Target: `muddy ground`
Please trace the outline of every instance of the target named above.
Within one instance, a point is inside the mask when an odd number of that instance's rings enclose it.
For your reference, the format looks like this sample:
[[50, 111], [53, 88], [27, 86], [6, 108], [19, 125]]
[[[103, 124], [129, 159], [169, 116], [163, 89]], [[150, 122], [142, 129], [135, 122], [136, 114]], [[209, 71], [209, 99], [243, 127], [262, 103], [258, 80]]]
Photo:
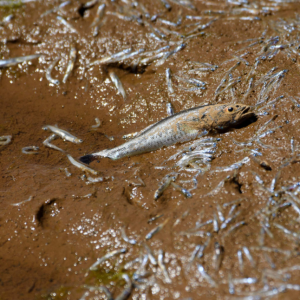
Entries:
[[[130, 298], [138, 299], [299, 299], [300, 266], [298, 185], [300, 173], [298, 160], [300, 107], [298, 103], [299, 69], [299, 2], [252, 1], [170, 2], [171, 9], [167, 10], [161, 1], [142, 1], [136, 5], [131, 1], [98, 2], [85, 10], [83, 1], [73, 1], [58, 9], [59, 1], [12, 2], [2, 3], [0, 20], [1, 60], [38, 53], [44, 56], [1, 69], [0, 136], [12, 135], [12, 142], [0, 147], [0, 271], [0, 299], [107, 299], [99, 285], [108, 288], [114, 298], [129, 286], [123, 274], [128, 275], [133, 282]], [[204, 104], [222, 103], [256, 105], [257, 120], [225, 132], [216, 132], [208, 136], [220, 138], [208, 168], [193, 170], [193, 164], [184, 169], [176, 166], [180, 156], [174, 160], [167, 160], [188, 145], [175, 145], [157, 151], [115, 161], [104, 158], [89, 165], [103, 177], [103, 182], [87, 184], [85, 173], [71, 164], [65, 153], [44, 146], [43, 142], [52, 132], [41, 130], [44, 125], [56, 125], [83, 140], [79, 145], [58, 139], [51, 142], [78, 160], [80, 156], [124, 143], [123, 135], [141, 130], [167, 116], [166, 104], [172, 102], [176, 112]], [[133, 58], [119, 62], [88, 66], [95, 60], [127, 49], [153, 51], [169, 44], [173, 48], [185, 42], [185, 48], [172, 55], [159, 65], [155, 62], [133, 68]], [[160, 224], [165, 224], [162, 229], [146, 242], [157, 258], [162, 249], [167, 275], [151, 261], [140, 269], [141, 261], [146, 256], [145, 235]], [[186, 197], [170, 185], [158, 200], [154, 201], [154, 194], [169, 173], [177, 173], [176, 184], [190, 191], [192, 197]], [[62, 83], [72, 44], [78, 52], [74, 68], [66, 83]], [[88, 270], [93, 263], [108, 252], [125, 248], [128, 252], [107, 259], [95, 270]], [[93, 36], [93, 24], [98, 6], [107, 4], [98, 35]], [[186, 39], [189, 35], [176, 35], [200, 25], [186, 26], [198, 22], [205, 24], [211, 21], [202, 34]], [[120, 79], [128, 96], [124, 100], [107, 74], [112, 69]], [[206, 89], [191, 90], [194, 86], [176, 79], [175, 75], [187, 78], [196, 78], [206, 82]], [[215, 92], [224, 77], [230, 73], [238, 82], [219, 94]], [[50, 74], [61, 83], [56, 85], [46, 80], [46, 71], [56, 58], [60, 58]], [[168, 91], [165, 72], [168, 67], [172, 71], [174, 93]], [[219, 66], [213, 71], [191, 71], [202, 66], [194, 62], [208, 63]], [[262, 90], [270, 78], [263, 76], [286, 70], [275, 77], [268, 91]], [[160, 23], [159, 18], [175, 22], [182, 16], [182, 24], [174, 27]], [[39, 146], [38, 154], [23, 154], [22, 147]], [[122, 238], [121, 227], [137, 243], [133, 246]], [[259, 134], [267, 133], [255, 140], [254, 135], [271, 118], [272, 122]], [[151, 29], [163, 27], [172, 32], [163, 36]], [[202, 245], [206, 245], [202, 255], [193, 258], [193, 253]], [[63, 17], [72, 27], [59, 23], [57, 16]], [[202, 228], [194, 226], [209, 220], [215, 220]], [[151, 21], [146, 12], [152, 16], [159, 14], [157, 21]], [[225, 227], [222, 215], [227, 219], [234, 217]], [[95, 118], [99, 118], [101, 125], [95, 129]], [[254, 87], [247, 90], [252, 77]], [[123, 19], [134, 14], [137, 18]], [[8, 22], [3, 18], [14, 15]], [[195, 16], [193, 21], [185, 16]], [[132, 265], [125, 265], [138, 258]]]

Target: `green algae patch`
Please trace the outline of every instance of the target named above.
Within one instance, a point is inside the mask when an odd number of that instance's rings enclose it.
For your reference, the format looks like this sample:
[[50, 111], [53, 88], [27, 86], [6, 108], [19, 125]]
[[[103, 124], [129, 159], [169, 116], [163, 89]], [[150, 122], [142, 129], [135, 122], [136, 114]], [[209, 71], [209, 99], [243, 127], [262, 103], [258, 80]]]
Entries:
[[129, 275], [126, 271], [126, 273], [121, 270], [117, 271], [111, 270], [107, 270], [103, 268], [99, 268], [98, 270], [94, 270], [89, 272], [89, 275], [87, 279], [88, 282], [85, 283], [90, 284], [92, 283], [90, 282], [95, 282], [96, 279], [97, 284], [106, 285], [111, 284], [109, 283], [113, 282], [117, 283], [121, 281], [124, 274], [128, 274]]
[[57, 289], [47, 294], [44, 294], [40, 296], [39, 300], [62, 300], [67, 299], [67, 296], [70, 295], [71, 288], [70, 287], [62, 286]]

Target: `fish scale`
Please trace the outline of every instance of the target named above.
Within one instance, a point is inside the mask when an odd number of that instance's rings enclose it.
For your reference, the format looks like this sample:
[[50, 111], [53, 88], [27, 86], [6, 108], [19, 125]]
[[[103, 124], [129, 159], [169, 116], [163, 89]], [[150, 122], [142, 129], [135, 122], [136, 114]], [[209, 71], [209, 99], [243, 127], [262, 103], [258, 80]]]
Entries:
[[178, 143], [183, 143], [200, 137], [212, 131], [228, 129], [254, 116], [253, 107], [241, 104], [215, 104], [213, 105], [206, 105], [193, 108], [179, 112], [145, 128], [133, 139], [121, 145], [111, 149], [107, 149], [81, 157], [80, 160], [86, 164], [101, 157], [107, 157], [114, 160], [153, 151]]

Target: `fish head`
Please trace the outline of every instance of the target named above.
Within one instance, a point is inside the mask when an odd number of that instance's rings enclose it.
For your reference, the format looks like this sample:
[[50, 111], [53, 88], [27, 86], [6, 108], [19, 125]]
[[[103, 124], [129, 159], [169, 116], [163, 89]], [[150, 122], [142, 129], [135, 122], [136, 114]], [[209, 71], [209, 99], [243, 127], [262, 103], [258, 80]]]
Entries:
[[242, 104], [220, 104], [222, 105], [218, 105], [214, 114], [214, 128], [223, 130], [238, 125], [256, 116], [254, 112], [254, 107]]
[[77, 143], [81, 143], [84, 141], [82, 139], [76, 138], [74, 139], [74, 143], [79, 144]]

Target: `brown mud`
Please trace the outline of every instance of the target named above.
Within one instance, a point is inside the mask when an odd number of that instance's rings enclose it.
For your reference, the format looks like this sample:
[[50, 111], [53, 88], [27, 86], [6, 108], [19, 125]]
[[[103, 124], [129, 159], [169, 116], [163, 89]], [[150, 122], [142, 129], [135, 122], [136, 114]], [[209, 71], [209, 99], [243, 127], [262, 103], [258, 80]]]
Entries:
[[[90, 166], [104, 178], [103, 182], [87, 184], [82, 171], [71, 164], [64, 153], [45, 147], [42, 142], [51, 134], [41, 129], [45, 125], [56, 125], [82, 139], [83, 143], [75, 144], [59, 139], [51, 142], [77, 159], [82, 155], [119, 145], [124, 142], [122, 135], [138, 131], [167, 116], [166, 105], [170, 101], [177, 111], [208, 103], [242, 103], [254, 106], [258, 101], [262, 85], [256, 85], [246, 98], [243, 97], [248, 87], [247, 76], [252, 69], [263, 45], [259, 45], [237, 52], [253, 42], [245, 40], [260, 38], [266, 29], [264, 41], [276, 36], [280, 37], [278, 44], [297, 43], [300, 22], [295, 13], [300, 11], [300, 4], [270, 1], [242, 3], [193, 1], [196, 11], [170, 1], [172, 9], [167, 11], [160, 0], [142, 2], [146, 10], [152, 15], [162, 12], [161, 18], [176, 22], [180, 13], [184, 16], [180, 29], [166, 26], [168, 30], [181, 31], [187, 25], [198, 21], [185, 19], [187, 15], [202, 16], [202, 24], [217, 18], [200, 36], [186, 40], [186, 48], [169, 57], [161, 66], [155, 66], [155, 62], [136, 71], [129, 67], [131, 60], [121, 64], [87, 67], [92, 61], [128, 48], [153, 50], [182, 41], [175, 35], [169, 35], [161, 41], [154, 39], [148, 26], [118, 18], [109, 12], [129, 14], [133, 8], [130, 1], [106, 2], [105, 18], [97, 36], [93, 37], [91, 25], [100, 2], [86, 11], [82, 9], [84, 1], [74, 1], [55, 12], [42, 16], [44, 12], [58, 6], [58, 1], [39, 1], [6, 6], [0, 9], [0, 20], [13, 13], [13, 19], [0, 27], [1, 59], [41, 53], [42, 57], [10, 67], [1, 69], [0, 136], [12, 134], [12, 143], [0, 147], [0, 299], [106, 299], [104, 292], [87, 287], [106, 286], [116, 298], [127, 285], [121, 275], [128, 274], [132, 280], [141, 262], [125, 268], [127, 263], [146, 254], [143, 242], [148, 232], [169, 218], [167, 224], [147, 242], [157, 258], [160, 249], [164, 250], [164, 262], [171, 280], [169, 284], [160, 268], [148, 262], [145, 276], [134, 282], [131, 299], [251, 299], [245, 296], [280, 299], [299, 299], [300, 267], [283, 271], [300, 264], [298, 204], [282, 188], [299, 182], [300, 108], [288, 98], [299, 95], [299, 54], [284, 48], [273, 58], [262, 60], [254, 76], [257, 81], [275, 66], [277, 71], [288, 70], [279, 85], [270, 92], [265, 104], [284, 94], [284, 98], [262, 110], [270, 114], [259, 116], [256, 122], [213, 136], [220, 139], [208, 171], [198, 174], [196, 189], [192, 180], [197, 172], [174, 167], [177, 160], [166, 160], [187, 145], [177, 145], [134, 157], [114, 161], [107, 159], [92, 162]], [[179, 76], [199, 78], [207, 83], [205, 90], [185, 91], [178, 88], [182, 83], [173, 79], [174, 94], [168, 93], [165, 74], [167, 68]], [[65, 84], [53, 85], [45, 77], [46, 71], [55, 58], [61, 58], [51, 73], [53, 77], [62, 81], [72, 43], [77, 48], [77, 57], [74, 69]], [[224, 62], [246, 52], [247, 65], [243, 61], [232, 73], [235, 79], [240, 77], [240, 83], [215, 98], [215, 92], [225, 74], [238, 61]], [[178, 172], [176, 183], [191, 191], [192, 197], [188, 199], [170, 185], [156, 202], [153, 196], [164, 177], [172, 172]], [[220, 206], [226, 219], [231, 209], [240, 212], [225, 229], [213, 230], [212, 223], [193, 232], [195, 225], [215, 218]], [[267, 129], [282, 126], [261, 139], [263, 145], [255, 142], [247, 146], [240, 146], [232, 141], [247, 142], [270, 118], [278, 116]], [[107, 75], [107, 69], [112, 69], [119, 77], [128, 96], [124, 101]], [[88, 268], [99, 258], [111, 251], [126, 248], [128, 252], [104, 261], [95, 272]], [[215, 71], [201, 74], [189, 73], [195, 66], [194, 61], [211, 63], [220, 66]], [[252, 157], [238, 168], [223, 172], [219, 168], [229, 166], [251, 155], [250, 149], [260, 151], [262, 156]], [[231, 278], [255, 278], [256, 282], [251, 284], [235, 283], [235, 292], [229, 289]], [[189, 261], [196, 246], [204, 244], [211, 239], [202, 256]], [[249, 260], [243, 251], [243, 269], [238, 259], [238, 251], [242, 251], [244, 246], [249, 249], [254, 261]], [[137, 245], [132, 245], [123, 240], [120, 229], [124, 226], [128, 236], [137, 240]], [[34, 145], [40, 148], [37, 154], [22, 154], [22, 148]], [[58, 22], [56, 15], [62, 16], [77, 32]], [[215, 246], [218, 241], [223, 250], [220, 259], [216, 254]], [[202, 265], [211, 279], [201, 275], [197, 267]], [[101, 126], [94, 131], [95, 118], [100, 118]], [[236, 206], [223, 204], [243, 198]], [[296, 199], [298, 191], [296, 187], [289, 189]], [[231, 232], [230, 228], [239, 222], [245, 222]], [[233, 11], [243, 8], [249, 8], [239, 15]], [[255, 179], [255, 173], [264, 181], [264, 186]], [[276, 177], [275, 192], [271, 190], [272, 180]], [[291, 151], [291, 139], [294, 139], [295, 151]], [[152, 24], [158, 28], [162, 27], [157, 20]], [[152, 222], [147, 221], [158, 215], [163, 215]], [[241, 17], [259, 17], [252, 21]], [[73, 175], [68, 178], [65, 168]], [[223, 222], [216, 217], [219, 227]], [[284, 232], [277, 224], [289, 230]], [[263, 160], [268, 167], [259, 165]]]

